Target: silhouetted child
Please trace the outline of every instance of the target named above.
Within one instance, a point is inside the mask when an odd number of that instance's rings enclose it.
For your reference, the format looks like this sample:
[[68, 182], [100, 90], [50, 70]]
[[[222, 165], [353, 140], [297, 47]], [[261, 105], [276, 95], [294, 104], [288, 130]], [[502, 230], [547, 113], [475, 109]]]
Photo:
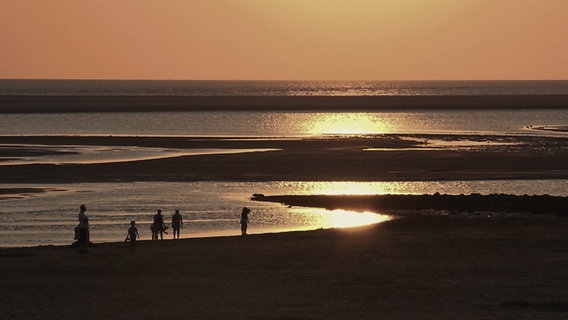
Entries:
[[135, 221], [131, 221], [130, 224], [125, 241], [130, 241], [130, 249], [131, 253], [133, 253], [135, 248], [137, 238], [139, 238], [140, 237], [138, 233], [137, 229], [135, 225]]

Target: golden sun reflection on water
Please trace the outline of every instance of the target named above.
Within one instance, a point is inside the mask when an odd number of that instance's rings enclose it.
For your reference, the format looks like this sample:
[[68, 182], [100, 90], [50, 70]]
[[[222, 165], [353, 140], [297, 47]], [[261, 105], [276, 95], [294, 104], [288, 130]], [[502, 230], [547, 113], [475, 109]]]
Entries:
[[330, 211], [328, 210], [322, 209], [320, 221], [322, 228], [344, 228], [362, 226], [373, 224], [390, 220], [390, 216], [369, 212], [358, 212], [339, 209]]
[[378, 134], [392, 131], [392, 126], [379, 118], [373, 117], [367, 113], [324, 113], [312, 118], [305, 124], [307, 132], [314, 135], [329, 134]]
[[379, 181], [302, 181], [293, 183], [294, 189], [293, 191], [286, 188], [292, 183], [286, 182], [281, 182], [282, 187], [288, 189], [284, 193], [294, 194], [315, 195], [357, 195], [376, 194], [401, 193], [409, 188], [408, 182], [398, 181], [381, 182]]
[[[388, 215], [365, 211], [366, 212], [360, 212], [341, 209], [331, 210], [320, 208], [304, 208], [299, 211], [307, 210], [306, 214], [310, 216], [311, 224], [320, 228], [345, 228], [363, 226], [387, 221], [393, 218]], [[301, 188], [302, 194], [333, 195], [356, 195], [385, 194], [391, 191], [384, 183], [368, 182], [323, 181], [321, 182], [302, 182], [296, 185]]]

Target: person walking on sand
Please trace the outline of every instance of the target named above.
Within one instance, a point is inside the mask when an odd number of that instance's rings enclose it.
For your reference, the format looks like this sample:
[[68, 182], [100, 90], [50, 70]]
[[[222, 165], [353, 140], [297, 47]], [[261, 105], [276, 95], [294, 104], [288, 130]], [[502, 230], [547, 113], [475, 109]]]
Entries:
[[176, 239], [176, 233], [177, 235], [177, 239], [179, 239], [180, 233], [180, 229], [183, 228], [183, 220], [182, 216], [179, 212], [179, 210], [175, 210], [175, 212], [172, 217], [172, 223], [173, 235], [173, 239]]
[[135, 221], [131, 221], [130, 224], [125, 241], [130, 241], [130, 252], [133, 253], [134, 253], [137, 237], [138, 238], [140, 237], [137, 229], [135, 225]]
[[154, 215], [152, 229], [153, 227], [153, 239], [151, 240], [158, 240], [158, 233], [159, 235], [161, 240], [163, 240], [163, 234], [167, 228], [164, 222], [163, 217], [161, 209], [157, 209], [157, 214]]
[[241, 213], [241, 218], [240, 222], [241, 226], [241, 232], [243, 236], [247, 235], [247, 229], [249, 220], [248, 217], [249, 212], [250, 214], [250, 209], [246, 207], [244, 207]]
[[87, 253], [87, 247], [89, 243], [89, 236], [90, 238], [89, 229], [89, 222], [88, 218], [85, 213], [87, 209], [85, 205], [80, 205], [80, 208], [78, 216], [79, 223], [78, 228], [78, 234], [79, 254], [83, 254]]

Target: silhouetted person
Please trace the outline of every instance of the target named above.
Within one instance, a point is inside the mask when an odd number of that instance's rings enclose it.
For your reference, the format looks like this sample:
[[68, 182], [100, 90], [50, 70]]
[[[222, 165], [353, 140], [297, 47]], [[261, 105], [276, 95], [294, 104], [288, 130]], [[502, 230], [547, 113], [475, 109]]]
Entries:
[[137, 229], [135, 225], [135, 221], [131, 221], [130, 224], [125, 241], [130, 241], [130, 252], [132, 253], [134, 252], [137, 238], [139, 238], [140, 237]]
[[175, 210], [175, 212], [173, 216], [172, 217], [172, 223], [173, 235], [173, 239], [176, 239], [176, 233], [177, 235], [177, 239], [179, 239], [180, 233], [180, 229], [183, 228], [183, 220], [182, 216], [179, 212], [179, 210]]
[[248, 234], [247, 233], [248, 221], [249, 221], [248, 216], [249, 211], [250, 213], [250, 209], [246, 207], [244, 207], [241, 213], [241, 218], [240, 222], [241, 226], [241, 232], [243, 236]]
[[158, 209], [157, 214], [154, 215], [153, 220], [152, 230], [153, 234], [153, 240], [157, 240], [158, 238], [158, 234], [160, 235], [160, 239], [163, 239], [163, 233], [165, 232], [166, 226], [163, 219], [163, 216], [160, 209]]
[[78, 216], [79, 223], [78, 228], [78, 235], [79, 253], [82, 254], [87, 253], [87, 247], [89, 243], [89, 222], [88, 218], [85, 213], [86, 211], [86, 206], [81, 204], [80, 209]]

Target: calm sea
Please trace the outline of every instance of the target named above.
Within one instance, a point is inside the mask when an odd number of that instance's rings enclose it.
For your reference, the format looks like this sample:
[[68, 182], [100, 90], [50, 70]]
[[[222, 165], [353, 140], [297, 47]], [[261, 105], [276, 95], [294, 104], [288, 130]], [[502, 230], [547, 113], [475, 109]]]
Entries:
[[411, 95], [415, 96], [426, 95], [532, 95], [536, 94], [545, 95], [568, 94], [568, 81], [183, 81], [161, 80], [14, 80], [0, 79], [0, 95], [152, 95], [195, 96], [339, 96], [382, 96]]
[[[433, 133], [457, 132], [517, 134], [528, 134], [527, 128], [541, 125], [564, 126], [568, 117], [567, 109], [489, 110], [394, 110], [371, 112], [285, 112], [281, 111], [261, 112], [242, 111], [222, 112], [114, 113], [64, 114], [0, 114], [0, 134], [76, 134], [234, 136], [298, 136], [328, 134], [359, 134], [428, 132]], [[430, 95], [568, 95], [568, 81], [241, 81], [173, 81], [33, 80], [0, 80], [0, 95], [55, 95], [78, 96], [84, 95], [193, 96], [325, 96]]]
[[[243, 206], [252, 207], [250, 232], [254, 233], [350, 226], [380, 221], [386, 217], [374, 214], [302, 208], [290, 208], [274, 204], [252, 202], [248, 200], [252, 193], [277, 194], [309, 194], [454, 193], [496, 193], [568, 195], [566, 180], [516, 181], [379, 182], [282, 182], [278, 181], [259, 183], [230, 182], [69, 184], [13, 185], [0, 183], [0, 188], [24, 187], [47, 188], [49, 192], [0, 198], [0, 247], [68, 244], [72, 242], [78, 207], [82, 203], [86, 204], [92, 225], [92, 237], [94, 242], [123, 241], [130, 220], [136, 220], [143, 239], [150, 239], [149, 223], [156, 209], [161, 208], [169, 219], [174, 209], [180, 209], [186, 221], [182, 237], [235, 235], [239, 233], [238, 215]], [[503, 110], [397, 110], [370, 112], [256, 112], [244, 111], [222, 112], [112, 113], [0, 114], [0, 134], [5, 135], [77, 135], [140, 135], [283, 137], [329, 135], [400, 133], [440, 133], [522, 135], [563, 135], [567, 133], [530, 130], [536, 126], [564, 127], [568, 125], [568, 109], [533, 109], [523, 110], [507, 109]], [[568, 81], [428, 81], [418, 82], [327, 81], [96, 81], [46, 80], [0, 80], [0, 95], [265, 95], [278, 96], [301, 95], [334, 95], [349, 96], [382, 95], [506, 95], [568, 94]], [[100, 159], [99, 150], [91, 148], [82, 161], [89, 161], [89, 157]], [[140, 150], [121, 150], [130, 156]]]

